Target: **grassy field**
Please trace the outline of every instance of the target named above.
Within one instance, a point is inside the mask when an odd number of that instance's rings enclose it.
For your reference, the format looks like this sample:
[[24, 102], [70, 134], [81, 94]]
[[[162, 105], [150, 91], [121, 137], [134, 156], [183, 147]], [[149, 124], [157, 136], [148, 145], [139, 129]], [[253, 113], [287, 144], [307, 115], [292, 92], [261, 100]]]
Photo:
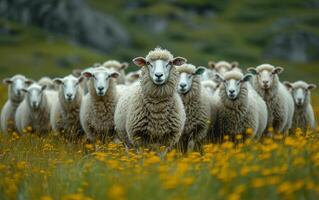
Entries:
[[[209, 144], [205, 146], [203, 154], [195, 152], [186, 155], [182, 155], [174, 150], [163, 157], [159, 157], [157, 152], [152, 152], [146, 149], [137, 155], [134, 151], [127, 152], [122, 146], [114, 144], [98, 145], [98, 151], [93, 151], [93, 145], [77, 144], [69, 144], [55, 136], [40, 137], [26, 132], [22, 135], [13, 134], [6, 136], [0, 134], [0, 199], [40, 199], [44, 200], [57, 199], [74, 200], [87, 199], [218, 199], [227, 199], [231, 200], [244, 199], [317, 199], [319, 195], [319, 133], [302, 133], [298, 130], [294, 135], [284, 138], [279, 135], [271, 139], [266, 139], [258, 143], [249, 140], [236, 146], [225, 138], [225, 142], [219, 145]], [[313, 98], [317, 120], [319, 116], [319, 98]], [[2, 94], [0, 101], [4, 101], [6, 97]], [[1, 87], [0, 92], [5, 93], [5, 88]], [[238, 142], [242, 138], [238, 136]]]

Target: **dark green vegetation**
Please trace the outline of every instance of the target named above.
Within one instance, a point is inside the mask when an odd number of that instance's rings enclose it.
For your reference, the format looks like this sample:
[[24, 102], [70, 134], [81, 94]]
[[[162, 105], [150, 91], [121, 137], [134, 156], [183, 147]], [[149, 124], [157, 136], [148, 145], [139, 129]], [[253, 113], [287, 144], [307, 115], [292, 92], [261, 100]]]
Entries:
[[244, 68], [267, 62], [285, 67], [283, 78], [291, 81], [302, 79], [319, 84], [317, 80], [319, 73], [317, 66], [319, 62], [319, 15], [318, 2], [313, 0], [304, 1], [300, 0], [285, 0], [281, 1], [273, 0], [256, 1], [252, 0], [216, 1], [177, 0], [172, 3], [165, 1], [142, 0], [131, 2], [120, 0], [105, 1], [101, 0], [89, 0], [88, 2], [92, 8], [114, 17], [124, 28], [129, 33], [130, 43], [126, 46], [119, 46], [106, 53], [100, 52], [71, 43], [68, 37], [46, 32], [36, 27], [22, 25], [18, 23], [1, 19], [0, 28], [6, 27], [11, 34], [0, 34], [1, 78], [19, 72], [35, 78], [45, 75], [55, 76], [66, 74], [73, 68], [85, 67], [96, 61], [101, 62], [107, 59], [112, 58], [130, 62], [135, 56], [143, 56], [151, 49], [158, 45], [171, 50], [175, 55], [184, 56], [192, 63], [205, 66], [208, 60], [237, 60]]

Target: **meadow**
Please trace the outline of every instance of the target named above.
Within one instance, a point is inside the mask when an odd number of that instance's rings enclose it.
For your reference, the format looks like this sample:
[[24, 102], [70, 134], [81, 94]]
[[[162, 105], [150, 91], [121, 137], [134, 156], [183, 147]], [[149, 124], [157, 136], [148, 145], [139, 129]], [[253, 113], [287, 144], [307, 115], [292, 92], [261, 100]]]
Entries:
[[[195, 152], [184, 155], [175, 150], [162, 157], [156, 152], [144, 149], [137, 153], [132, 150], [127, 152], [123, 146], [116, 144], [98, 144], [98, 150], [94, 152], [92, 144], [70, 144], [58, 137], [51, 135], [43, 137], [31, 134], [31, 126], [21, 136], [15, 133], [8, 135], [0, 134], [0, 199], [40, 199], [44, 200], [59, 199], [71, 200], [88, 199], [227, 199], [231, 200], [244, 199], [317, 199], [319, 192], [319, 136], [318, 131], [314, 133], [303, 133], [299, 131], [288, 137], [277, 135], [272, 138], [266, 138], [259, 142], [248, 140], [242, 143], [242, 137], [237, 135], [238, 144], [231, 143], [226, 136], [223, 144], [206, 144], [202, 153]], [[313, 98], [317, 120], [319, 115], [318, 98]], [[7, 97], [1, 95], [1, 103]], [[5, 94], [5, 88], [1, 88], [1, 92]]]

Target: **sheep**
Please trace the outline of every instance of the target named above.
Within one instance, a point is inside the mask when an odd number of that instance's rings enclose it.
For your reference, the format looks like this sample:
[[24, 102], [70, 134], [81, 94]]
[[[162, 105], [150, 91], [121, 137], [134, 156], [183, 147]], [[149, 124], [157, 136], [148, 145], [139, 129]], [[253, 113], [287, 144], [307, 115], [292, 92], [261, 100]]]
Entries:
[[48, 77], [44, 76], [46, 77], [42, 77], [38, 82], [39, 85], [42, 86], [46, 85], [46, 89], [49, 90], [57, 90], [57, 89], [52, 79]]
[[219, 87], [220, 84], [214, 81], [210, 80], [204, 80], [206, 81], [202, 81], [201, 83], [204, 88], [209, 92], [209, 94], [213, 96], [215, 92], [216, 92]]
[[201, 76], [205, 70], [204, 66], [196, 68], [193, 64], [184, 64], [175, 68], [179, 74], [179, 80], [177, 89], [182, 99], [184, 106], [186, 114], [186, 120], [183, 133], [179, 141], [177, 146], [183, 152], [190, 152], [195, 149], [200, 150], [204, 139], [205, 139], [210, 128], [211, 120], [211, 110], [212, 108], [211, 97], [206, 89], [202, 87], [201, 80]]
[[3, 82], [6, 85], [8, 85], [8, 99], [4, 105], [1, 112], [1, 127], [2, 133], [7, 134], [7, 133], [16, 131], [14, 116], [19, 105], [22, 101], [24, 97], [24, 93], [23, 93], [22, 89], [26, 87], [32, 83], [32, 81], [27, 79], [25, 76], [21, 75], [16, 75], [12, 77], [4, 79]]
[[141, 70], [137, 70], [139, 71], [129, 72], [125, 77], [125, 85], [130, 85], [136, 82], [141, 76]]
[[181, 99], [176, 90], [177, 82], [177, 73], [175, 65], [180, 65], [186, 62], [186, 59], [181, 57], [175, 57], [167, 50], [158, 47], [148, 53], [147, 58], [139, 57], [132, 59], [134, 63], [141, 68], [142, 72], [140, 80], [137, 84], [133, 84], [128, 92], [121, 97], [116, 108], [115, 115], [115, 126], [120, 139], [128, 146], [132, 145], [137, 149], [141, 147], [147, 147], [152, 149], [156, 149], [160, 146], [165, 146], [163, 154], [170, 150], [178, 141], [182, 133], [186, 118], [184, 107]]
[[58, 101], [54, 102], [51, 111], [50, 116], [50, 120], [52, 127], [54, 133], [59, 133], [63, 136], [70, 141], [75, 141], [85, 134], [81, 126], [80, 121], [80, 108], [82, 100], [82, 90], [80, 84], [84, 78], [81, 75], [78, 79], [72, 75], [69, 75], [63, 78], [56, 78], [52, 81], [59, 87], [58, 92]]
[[215, 105], [217, 108], [217, 119], [214, 126], [214, 133], [213, 137], [219, 143], [227, 133], [234, 142], [237, 134], [242, 134], [244, 139], [247, 137], [247, 129], [252, 129], [251, 137], [258, 140], [262, 136], [267, 124], [267, 116], [268, 116], [266, 103], [264, 101], [256, 92], [248, 81], [252, 76], [252, 74], [243, 75], [242, 73], [234, 71], [228, 71], [224, 75], [216, 74], [216, 78], [221, 84], [217, 94], [215, 92]]
[[212, 70], [213, 73], [218, 73], [222, 75], [229, 71], [236, 71], [242, 73], [242, 71], [239, 67], [239, 63], [236, 61], [234, 61], [230, 63], [225, 61], [221, 61], [217, 62], [217, 63], [213, 61], [209, 61], [208, 64], [208, 68]]
[[278, 75], [283, 72], [284, 69], [281, 67], [275, 67], [269, 64], [262, 64], [253, 69], [253, 67], [246, 69], [251, 73], [255, 75], [252, 81], [253, 86], [266, 103], [268, 111], [268, 120], [267, 131], [269, 127], [273, 127], [274, 133], [280, 133], [287, 134], [289, 129], [291, 128], [293, 115], [294, 111], [294, 103], [292, 97], [287, 89], [280, 81]]
[[[93, 65], [84, 69], [74, 69], [72, 73], [75, 77], [79, 77], [81, 76], [83, 72], [88, 71], [92, 70], [91, 69], [99, 67], [102, 64], [96, 63], [93, 64]], [[81, 83], [80, 85], [83, 91], [83, 93], [85, 96], [88, 92], [87, 79], [84, 79]]]
[[52, 107], [53, 102], [57, 101], [57, 92], [49, 90], [45, 90], [47, 85], [41, 86], [35, 82], [26, 89], [22, 89], [26, 94], [23, 100], [16, 111], [15, 118], [17, 129], [19, 133], [23, 133], [28, 127], [31, 127], [33, 132], [40, 134], [40, 135], [45, 134], [51, 131], [50, 118], [50, 111]]
[[116, 80], [117, 83], [120, 84], [125, 84], [125, 70], [128, 66], [128, 63], [125, 62], [121, 63], [115, 60], [109, 60], [105, 62], [102, 65], [102, 66], [115, 71], [119, 73], [120, 75]]
[[115, 139], [114, 124], [114, 113], [116, 104], [118, 100], [118, 97], [116, 89], [116, 84], [114, 79], [118, 77], [119, 73], [108, 69], [104, 67], [100, 66], [87, 71], [82, 72], [83, 76], [89, 80], [87, 80], [88, 88], [88, 93], [83, 97], [82, 102], [80, 109], [80, 121], [83, 129], [86, 134], [88, 142], [96, 143], [96, 138], [102, 142], [106, 142]]
[[310, 90], [315, 89], [317, 85], [313, 84], [307, 84], [306, 82], [302, 81], [296, 81], [298, 82], [291, 83], [287, 82], [283, 82], [284, 84], [289, 90], [293, 98], [295, 106], [294, 114], [293, 115], [292, 126], [290, 130], [290, 133], [295, 133], [296, 129], [299, 128], [304, 132], [302, 133], [306, 133], [308, 128], [313, 131], [316, 129], [316, 124], [313, 109], [311, 103], [311, 94]]

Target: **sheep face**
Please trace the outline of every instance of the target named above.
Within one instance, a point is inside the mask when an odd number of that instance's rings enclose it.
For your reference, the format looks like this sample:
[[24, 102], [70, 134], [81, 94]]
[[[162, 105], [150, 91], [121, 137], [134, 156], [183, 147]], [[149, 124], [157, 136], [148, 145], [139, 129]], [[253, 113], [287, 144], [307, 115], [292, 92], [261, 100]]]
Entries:
[[98, 67], [100, 68], [96, 68], [89, 70], [91, 71], [86, 71], [81, 74], [87, 78], [88, 78], [93, 82], [96, 93], [99, 96], [104, 96], [106, 93], [109, 87], [109, 84], [110, 78], [116, 78], [120, 75], [119, 74], [118, 72], [110, 71], [103, 67]]
[[132, 60], [137, 65], [141, 67], [142, 67], [146, 66], [148, 69], [150, 78], [155, 85], [162, 85], [166, 83], [169, 78], [170, 72], [173, 66], [176, 65], [180, 65], [186, 62], [186, 59], [179, 57], [173, 58], [172, 60], [158, 59], [151, 60], [147, 61], [144, 57], [139, 57]]
[[224, 89], [227, 95], [228, 99], [232, 100], [236, 100], [240, 93], [242, 85], [249, 80], [252, 76], [251, 74], [247, 74], [242, 77], [243, 78], [238, 79], [238, 77], [233, 77], [225, 78], [221, 75], [220, 74], [216, 74], [216, 80], [220, 82], [224, 85]]
[[27, 95], [27, 101], [30, 107], [30, 108], [34, 109], [34, 110], [39, 108], [40, 105], [43, 98], [43, 92], [47, 86], [45, 85], [41, 86], [37, 84], [32, 84], [31, 86], [26, 89], [22, 89]]
[[83, 77], [81, 77], [77, 78], [72, 75], [70, 75], [63, 78], [64, 79], [58, 78], [54, 79], [54, 83], [55, 83], [61, 87], [62, 87], [63, 95], [66, 101], [68, 102], [72, 102], [75, 98], [78, 91], [79, 85], [83, 79]]
[[182, 94], [185, 94], [191, 90], [193, 81], [193, 77], [197, 75], [202, 75], [204, 73], [205, 69], [204, 67], [198, 67], [195, 71], [194, 73], [181, 72], [180, 74], [178, 86], [178, 92]]
[[314, 84], [308, 84], [304, 82], [299, 81], [294, 83], [284, 82], [285, 85], [290, 91], [294, 100], [295, 104], [297, 107], [301, 107], [305, 104], [306, 100], [307, 99], [309, 95], [309, 91], [316, 88], [316, 85]]
[[257, 76], [258, 84], [259, 84], [261, 88], [266, 90], [272, 87], [274, 80], [283, 70], [283, 68], [281, 67], [273, 67], [269, 65], [266, 66], [268, 67], [261, 67], [253, 68], [249, 68], [248, 71], [256, 75]]
[[24, 93], [21, 91], [24, 89], [33, 82], [31, 80], [27, 80], [24, 76], [19, 75], [11, 78], [7, 78], [3, 80], [3, 83], [10, 86], [11, 94], [14, 99], [18, 99], [20, 100], [24, 97]]

